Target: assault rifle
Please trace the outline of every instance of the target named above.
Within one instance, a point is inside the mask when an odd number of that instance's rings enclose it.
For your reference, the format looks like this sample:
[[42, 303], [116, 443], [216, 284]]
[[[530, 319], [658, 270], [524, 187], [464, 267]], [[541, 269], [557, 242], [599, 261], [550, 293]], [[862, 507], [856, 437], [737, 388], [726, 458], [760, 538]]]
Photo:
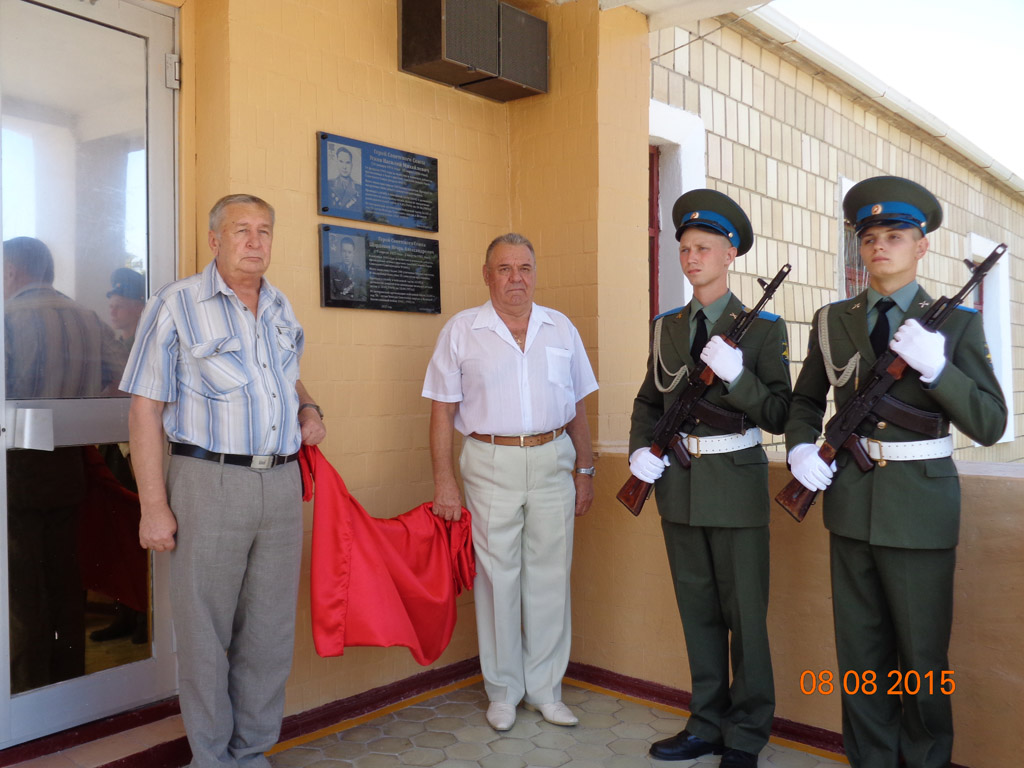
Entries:
[[[656, 457], [661, 457], [671, 450], [682, 467], [689, 468], [691, 463], [690, 457], [679, 433], [682, 426], [690, 416], [714, 380], [714, 372], [703, 362], [695, 360], [695, 368], [689, 373], [688, 382], [682, 389], [676, 399], [655, 425], [651, 451]], [[772, 297], [792, 269], [787, 263], [769, 284], [759, 277], [758, 282], [764, 290], [763, 296], [752, 310], [740, 313], [724, 334], [725, 341], [736, 348], [760, 311]], [[615, 497], [634, 515], [639, 515], [653, 486], [631, 475]], [[657, 365], [656, 355], [653, 364]]]
[[[908, 364], [888, 347], [876, 361], [867, 377], [850, 400], [829, 420], [824, 431], [824, 441], [818, 454], [827, 465], [831, 463], [840, 449], [845, 448], [850, 451], [861, 471], [869, 471], [875, 466], [858, 440], [857, 427], [876, 409], [886, 392], [905, 374]], [[1007, 249], [1006, 244], [999, 244], [982, 263], [976, 265], [968, 259], [963, 260], [973, 274], [960, 291], [952, 298], [940, 297], [918, 322], [928, 331], [938, 330], [953, 312], [983, 279]], [[802, 521], [817, 495], [817, 491], [809, 490], [794, 477], [774, 499], [798, 522]]]

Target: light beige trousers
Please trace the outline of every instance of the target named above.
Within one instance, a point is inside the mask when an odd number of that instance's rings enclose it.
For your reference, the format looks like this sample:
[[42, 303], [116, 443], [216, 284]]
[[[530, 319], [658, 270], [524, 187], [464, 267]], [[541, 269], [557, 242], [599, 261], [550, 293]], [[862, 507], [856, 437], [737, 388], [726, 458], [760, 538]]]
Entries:
[[570, 581], [574, 521], [575, 491], [572, 475], [576, 452], [565, 433], [547, 444], [530, 448], [497, 446], [466, 438], [460, 460], [467, 508], [471, 511], [477, 574], [474, 585], [480, 661], [489, 700], [516, 705], [524, 698], [533, 705], [561, 700], [561, 681], [568, 663], [571, 640]]

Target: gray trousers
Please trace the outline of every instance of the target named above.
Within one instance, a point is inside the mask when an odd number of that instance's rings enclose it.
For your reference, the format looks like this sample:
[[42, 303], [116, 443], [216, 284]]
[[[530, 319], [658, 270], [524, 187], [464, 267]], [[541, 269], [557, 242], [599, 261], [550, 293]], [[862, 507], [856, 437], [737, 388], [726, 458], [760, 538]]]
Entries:
[[263, 753], [278, 740], [283, 712], [285, 685], [291, 666], [302, 541], [301, 479], [297, 461], [268, 470], [258, 470], [172, 455], [167, 480], [169, 503], [177, 518], [176, 548], [171, 552], [171, 605], [177, 644], [179, 698], [185, 729], [193, 753], [192, 768], [231, 766], [261, 768], [270, 765]]

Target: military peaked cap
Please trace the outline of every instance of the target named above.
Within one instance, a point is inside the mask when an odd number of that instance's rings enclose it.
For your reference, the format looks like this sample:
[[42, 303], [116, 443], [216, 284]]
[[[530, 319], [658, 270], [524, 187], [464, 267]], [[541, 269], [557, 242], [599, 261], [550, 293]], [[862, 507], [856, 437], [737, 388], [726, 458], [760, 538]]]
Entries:
[[926, 234], [938, 228], [942, 221], [942, 208], [934, 195], [918, 183], [903, 178], [891, 176], [881, 176], [864, 180], [854, 185], [845, 196], [843, 206], [845, 219], [853, 226], [858, 235], [866, 228], [878, 225], [886, 225], [899, 228], [916, 227]]
[[732, 246], [737, 248], [738, 255], [746, 254], [753, 244], [753, 232], [749, 219], [740, 206], [726, 195], [711, 189], [697, 189], [685, 193], [677, 199], [673, 207], [672, 214], [676, 240], [680, 239], [685, 229], [696, 226], [726, 237]]
[[114, 270], [111, 276], [112, 289], [106, 293], [108, 298], [117, 295], [145, 303], [145, 276], [129, 268], [123, 267]]

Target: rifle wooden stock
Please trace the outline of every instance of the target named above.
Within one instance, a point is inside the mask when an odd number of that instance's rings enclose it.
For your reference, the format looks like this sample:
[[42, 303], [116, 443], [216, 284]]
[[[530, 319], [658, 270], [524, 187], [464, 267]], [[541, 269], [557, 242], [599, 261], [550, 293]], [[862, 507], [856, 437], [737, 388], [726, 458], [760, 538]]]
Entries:
[[[781, 506], [798, 522], [802, 522], [809, 509], [815, 502], [818, 492], [807, 488], [796, 478], [792, 478], [788, 484], [775, 496], [775, 501]], [[831, 446], [824, 443], [818, 453], [819, 457], [829, 465], [834, 459], [836, 452]]]
[[617, 493], [616, 498], [635, 516], [639, 515], [649, 495], [653, 485], [642, 480], [631, 474], [627, 481]]
[[[653, 488], [653, 484], [641, 480], [632, 474], [615, 497], [635, 516], [639, 515]], [[689, 468], [691, 460], [681, 438], [677, 434], [670, 442], [668, 448], [672, 451], [680, 465], [685, 468]], [[658, 445], [651, 445], [651, 453], [658, 457], [664, 455]]]
[[[902, 378], [909, 366], [906, 361], [887, 348], [878, 358], [858, 390], [836, 413], [824, 427], [825, 440], [818, 454], [826, 464], [831, 464], [837, 452], [833, 445], [850, 450], [861, 471], [870, 471], [875, 467], [860, 444], [856, 429], [895, 382]], [[942, 297], [935, 301], [919, 322], [926, 331], [937, 331], [954, 311], [983, 279], [1007, 249], [1006, 244], [999, 244], [981, 264], [976, 265], [968, 259], [963, 260], [971, 272], [971, 277], [956, 295], [949, 299]], [[808, 490], [794, 477], [774, 499], [798, 522], [802, 521], [817, 495], [816, 491]]]

